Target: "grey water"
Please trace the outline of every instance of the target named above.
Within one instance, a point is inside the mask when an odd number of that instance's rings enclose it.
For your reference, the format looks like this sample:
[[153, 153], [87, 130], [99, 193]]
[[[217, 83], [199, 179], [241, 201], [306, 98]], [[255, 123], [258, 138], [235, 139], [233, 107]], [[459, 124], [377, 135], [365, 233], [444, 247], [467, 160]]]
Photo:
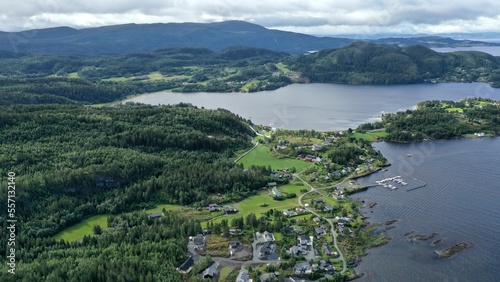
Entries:
[[478, 51], [482, 52], [487, 53], [494, 56], [500, 56], [500, 46], [475, 46], [473, 47], [450, 47], [430, 48], [433, 50], [439, 52], [443, 52], [448, 53], [446, 52], [465, 51]]
[[269, 125], [279, 128], [293, 129], [344, 130], [350, 128], [354, 128], [363, 123], [376, 121], [384, 112], [393, 112], [413, 108], [420, 102], [427, 100], [458, 100], [469, 97], [478, 97], [500, 99], [500, 89], [491, 87], [487, 84], [481, 83], [450, 83], [398, 85], [360, 85], [318, 84], [293, 84], [276, 90], [251, 93], [174, 93], [166, 91], [140, 95], [126, 100], [148, 104], [177, 104], [183, 102], [211, 109], [224, 108], [246, 119], [250, 119], [256, 124]]
[[[378, 180], [399, 175], [404, 180], [426, 182], [426, 187], [409, 191], [403, 186], [393, 191], [379, 186], [354, 195], [353, 198], [365, 201], [366, 207], [371, 203], [378, 203], [373, 208], [365, 207], [362, 211], [370, 223], [379, 226], [379, 230], [383, 230], [385, 222], [396, 219], [395, 228], [386, 231], [385, 235], [391, 237], [391, 241], [385, 246], [369, 249], [356, 270], [365, 275], [358, 281], [499, 281], [500, 272], [500, 138], [486, 138], [427, 142], [412, 144], [395, 144], [383, 142], [374, 144], [392, 164], [387, 171], [381, 171], [359, 180], [361, 183], [371, 184]], [[435, 252], [460, 242], [470, 242], [472, 247], [448, 259], [439, 259]], [[407, 236], [419, 234], [429, 234], [435, 232], [441, 233], [437, 237], [424, 241], [407, 242]], [[430, 244], [436, 239], [444, 239], [442, 243], [434, 247]]]

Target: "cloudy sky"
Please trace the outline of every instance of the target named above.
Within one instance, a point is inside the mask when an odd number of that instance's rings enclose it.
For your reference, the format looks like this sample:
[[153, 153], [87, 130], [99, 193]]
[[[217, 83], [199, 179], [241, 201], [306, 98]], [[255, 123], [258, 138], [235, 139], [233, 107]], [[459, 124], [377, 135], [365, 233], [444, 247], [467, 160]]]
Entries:
[[0, 31], [13, 31], [60, 26], [69, 26], [78, 28], [129, 23], [188, 22], [210, 22], [228, 20], [243, 20], [262, 25], [268, 28], [279, 29], [318, 35], [402, 33], [407, 34], [425, 33], [486, 32], [500, 32], [500, 0], [457, 0], [453, 1], [419, 0], [402, 1], [396, 0], [258, 0], [112, 0], [0, 0]]

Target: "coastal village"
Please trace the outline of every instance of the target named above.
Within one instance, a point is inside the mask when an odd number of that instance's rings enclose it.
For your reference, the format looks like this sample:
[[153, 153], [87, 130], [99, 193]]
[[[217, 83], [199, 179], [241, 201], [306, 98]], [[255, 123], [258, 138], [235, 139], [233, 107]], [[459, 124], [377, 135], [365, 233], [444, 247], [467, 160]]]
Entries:
[[[426, 183], [408, 175], [396, 175], [380, 152], [369, 143], [388, 135], [384, 130], [351, 130], [336, 132], [319, 132], [312, 130], [300, 130], [296, 131], [257, 126], [251, 128], [257, 134], [252, 139], [253, 146], [236, 152], [233, 160], [240, 172], [249, 174], [258, 173], [264, 175], [249, 193], [243, 197], [231, 194], [213, 193], [191, 205], [168, 204], [164, 203], [147, 207], [141, 212], [149, 225], [168, 230], [168, 225], [163, 225], [170, 216], [180, 214], [192, 220], [192, 224], [182, 231], [180, 242], [185, 243], [186, 249], [180, 250], [174, 266], [185, 281], [345, 281], [360, 277], [355, 268], [368, 248], [384, 245], [390, 240], [385, 234], [398, 220], [394, 219], [381, 224], [370, 224], [360, 212], [360, 208], [372, 208], [378, 203], [367, 203], [363, 200], [355, 201], [348, 195], [369, 189], [388, 189], [390, 193], [399, 193], [399, 190], [408, 191], [425, 187]], [[63, 240], [80, 240], [78, 236], [88, 231], [83, 226], [98, 226], [83, 238], [89, 240], [92, 231], [96, 237], [102, 231], [101, 227], [112, 229], [105, 223], [114, 217], [106, 215], [99, 215], [85, 220], [74, 229], [61, 232]], [[467, 242], [460, 242], [447, 248], [433, 250], [439, 258], [448, 258], [474, 245]], [[404, 234], [408, 242], [423, 241], [439, 236], [439, 232], [421, 235], [413, 231]], [[400, 156], [406, 160], [418, 159], [418, 152], [406, 152]], [[431, 243], [432, 247], [438, 246], [446, 238], [437, 238]], [[357, 179], [373, 174], [369, 183]], [[445, 110], [455, 112], [454, 104], [447, 104]], [[483, 134], [472, 134], [468, 137], [484, 138]]]
[[[218, 196], [207, 200], [215, 200], [198, 209], [209, 214], [209, 219], [202, 224], [203, 233], [193, 234], [187, 238], [189, 255], [177, 270], [193, 281], [200, 279], [218, 281], [311, 281], [343, 279], [357, 276], [353, 268], [367, 246], [355, 246], [355, 237], [364, 227], [363, 218], [357, 211], [359, 204], [346, 197], [351, 192], [365, 188], [351, 179], [377, 171], [387, 164], [380, 154], [372, 149], [369, 143], [363, 140], [349, 140], [342, 131], [329, 136], [321, 136], [325, 133], [304, 133], [300, 135], [295, 132], [277, 131], [263, 126], [255, 140], [255, 147], [239, 160], [249, 174], [258, 166], [270, 166], [269, 182], [264, 185], [255, 200], [251, 198], [239, 203], [226, 203]], [[341, 156], [345, 154], [346, 158], [336, 158], [333, 163], [332, 153], [340, 151]], [[149, 216], [154, 219], [162, 213], [154, 213]], [[378, 242], [385, 238], [378, 238], [373, 241]]]

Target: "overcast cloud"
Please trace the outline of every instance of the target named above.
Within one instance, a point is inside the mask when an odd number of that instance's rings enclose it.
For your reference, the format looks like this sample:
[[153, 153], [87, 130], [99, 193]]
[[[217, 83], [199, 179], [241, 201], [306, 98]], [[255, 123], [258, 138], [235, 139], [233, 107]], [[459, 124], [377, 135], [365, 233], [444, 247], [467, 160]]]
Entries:
[[139, 0], [48, 0], [44, 1], [32, 0], [0, 0], [0, 31], [13, 31], [60, 26], [68, 26], [78, 28], [129, 23], [190, 22], [210, 22], [228, 20], [244, 20], [271, 28], [320, 35], [399, 33], [411, 34], [416, 33], [494, 32], [500, 32], [500, 1], [492, 0], [459, 0], [453, 1], [415, 0], [409, 1], [387, 0], [350, 0], [346, 1], [324, 0], [305, 1], [289, 0], [210, 0]]

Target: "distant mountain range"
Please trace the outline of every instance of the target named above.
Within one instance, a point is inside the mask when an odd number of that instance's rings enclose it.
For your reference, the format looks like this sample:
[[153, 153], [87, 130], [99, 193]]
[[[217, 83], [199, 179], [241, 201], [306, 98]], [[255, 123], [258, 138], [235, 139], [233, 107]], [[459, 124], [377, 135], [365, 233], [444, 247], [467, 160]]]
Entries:
[[[338, 48], [358, 40], [357, 39], [330, 37], [318, 37], [304, 34], [270, 29], [254, 24], [242, 21], [227, 21], [214, 23], [169, 23], [147, 24], [130, 24], [81, 29], [77, 30], [69, 27], [62, 27], [15, 32], [0, 32], [0, 50], [41, 54], [71, 54], [80, 55], [119, 54], [135, 52], [146, 52], [163, 48], [180, 47], [199, 47], [219, 50], [233, 46], [244, 46], [262, 48], [294, 54], [298, 54], [325, 49]], [[500, 44], [468, 40], [456, 40], [449, 38], [433, 36], [402, 38], [385, 38], [368, 41], [378, 43], [395, 44], [400, 46], [421, 45], [430, 47], [500, 46]]]

